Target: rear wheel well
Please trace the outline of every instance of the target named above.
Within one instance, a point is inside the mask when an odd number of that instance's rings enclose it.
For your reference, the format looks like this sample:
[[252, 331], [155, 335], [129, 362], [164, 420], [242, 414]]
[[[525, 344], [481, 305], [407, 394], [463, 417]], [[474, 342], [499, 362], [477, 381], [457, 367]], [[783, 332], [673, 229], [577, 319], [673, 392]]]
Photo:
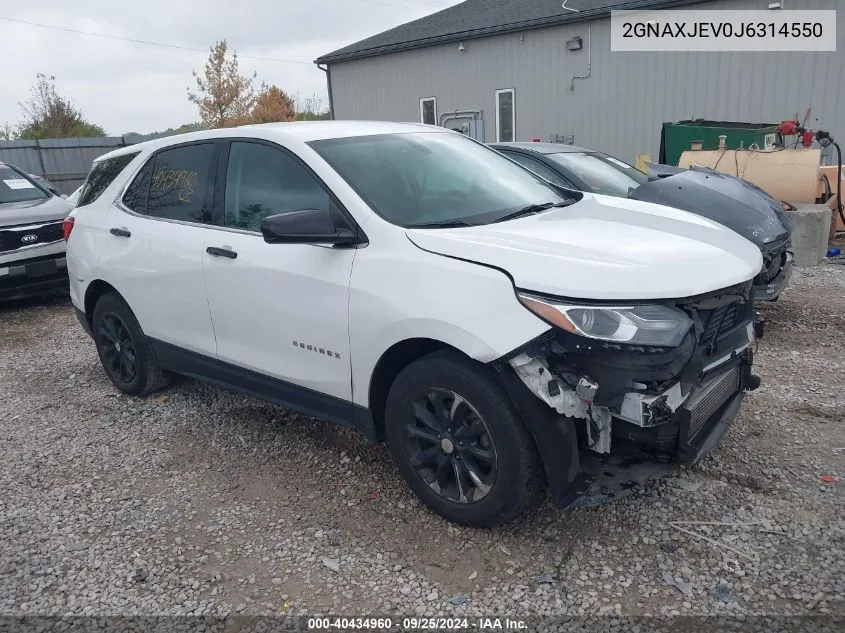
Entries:
[[92, 325], [94, 309], [100, 297], [110, 292], [120, 295], [115, 288], [106, 282], [101, 280], [95, 280], [89, 284], [85, 292], [84, 305], [84, 311], [89, 327]]
[[385, 410], [388, 393], [397, 375], [406, 367], [420, 358], [436, 351], [448, 349], [460, 351], [445, 343], [433, 339], [421, 338], [415, 338], [402, 341], [395, 344], [382, 355], [375, 367], [370, 382], [368, 403], [378, 439], [385, 439]]

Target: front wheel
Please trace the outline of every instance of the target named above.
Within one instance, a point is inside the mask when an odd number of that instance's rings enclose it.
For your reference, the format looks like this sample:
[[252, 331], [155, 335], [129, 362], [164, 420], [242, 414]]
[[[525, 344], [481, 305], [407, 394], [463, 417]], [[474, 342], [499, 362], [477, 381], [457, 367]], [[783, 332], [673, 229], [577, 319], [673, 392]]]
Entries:
[[437, 352], [412, 363], [399, 374], [389, 392], [386, 409], [387, 442], [403, 476], [412, 489], [429, 507], [449, 521], [465, 525], [489, 527], [506, 522], [518, 516], [539, 499], [543, 481], [542, 470], [534, 443], [506, 394], [495, 380], [490, 369], [452, 352]]

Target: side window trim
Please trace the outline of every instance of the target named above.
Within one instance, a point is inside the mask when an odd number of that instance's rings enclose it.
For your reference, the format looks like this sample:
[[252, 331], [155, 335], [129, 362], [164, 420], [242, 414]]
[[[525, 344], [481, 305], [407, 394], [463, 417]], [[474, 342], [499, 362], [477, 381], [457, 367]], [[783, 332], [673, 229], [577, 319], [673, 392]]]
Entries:
[[230, 231], [253, 236], [262, 237], [260, 232], [225, 226], [225, 211], [224, 207], [226, 179], [230, 152], [232, 143], [249, 143], [261, 145], [280, 151], [290, 158], [306, 171], [329, 197], [330, 211], [348, 224], [349, 228], [357, 232], [359, 236], [359, 244], [365, 244], [367, 239], [363, 231], [332, 190], [314, 170], [294, 152], [275, 142], [264, 139], [245, 137], [229, 137], [221, 140], [220, 156], [218, 160], [213, 197], [213, 205], [211, 211], [213, 223], [205, 226], [219, 230]]
[[[126, 182], [114, 203], [123, 211], [140, 218], [206, 228], [214, 228], [213, 195], [216, 187], [217, 167], [224, 139], [215, 138], [187, 142], [165, 146], [154, 151], [141, 165]], [[141, 173], [147, 165], [151, 165], [151, 173], [155, 168], [155, 162], [159, 154], [170, 150], [197, 145], [208, 145], [213, 144], [212, 156], [209, 165], [208, 182], [203, 197], [203, 207], [209, 210], [210, 222], [196, 222], [151, 216], [145, 213], [140, 213], [129, 208], [124, 204], [123, 200], [130, 186]], [[151, 182], [147, 192], [148, 201], [152, 183], [152, 172], [151, 174]]]

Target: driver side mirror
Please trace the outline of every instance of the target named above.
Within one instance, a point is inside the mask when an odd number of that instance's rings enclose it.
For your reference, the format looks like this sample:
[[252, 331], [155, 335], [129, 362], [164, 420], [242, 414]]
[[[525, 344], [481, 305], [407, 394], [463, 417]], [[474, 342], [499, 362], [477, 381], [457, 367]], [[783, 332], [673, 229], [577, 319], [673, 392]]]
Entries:
[[346, 227], [336, 227], [328, 212], [321, 210], [310, 209], [272, 215], [263, 219], [260, 224], [260, 229], [265, 241], [271, 244], [327, 244], [335, 246], [351, 246], [357, 244], [357, 236], [355, 232]]

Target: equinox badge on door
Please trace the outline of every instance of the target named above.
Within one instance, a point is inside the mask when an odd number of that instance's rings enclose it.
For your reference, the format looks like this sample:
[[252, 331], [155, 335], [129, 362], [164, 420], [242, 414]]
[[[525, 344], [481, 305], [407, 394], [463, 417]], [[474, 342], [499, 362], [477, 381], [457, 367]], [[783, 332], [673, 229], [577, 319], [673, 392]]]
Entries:
[[297, 347], [325, 355], [331, 357], [339, 359], [341, 358], [340, 354], [317, 346], [296, 341], [293, 341], [293, 345]]

